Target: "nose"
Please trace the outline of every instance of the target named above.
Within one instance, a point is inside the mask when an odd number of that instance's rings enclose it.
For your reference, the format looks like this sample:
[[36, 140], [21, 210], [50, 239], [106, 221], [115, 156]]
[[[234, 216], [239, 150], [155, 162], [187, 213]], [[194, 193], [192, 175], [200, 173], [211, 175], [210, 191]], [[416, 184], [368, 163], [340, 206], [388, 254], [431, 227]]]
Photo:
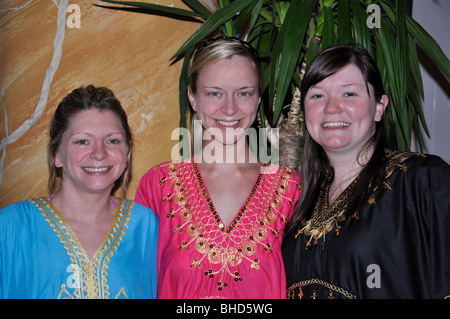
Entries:
[[236, 113], [238, 109], [237, 107], [237, 103], [234, 97], [227, 97], [224, 102], [224, 103], [221, 108], [223, 113], [230, 116]]
[[105, 145], [104, 144], [99, 142], [100, 143], [95, 143], [95, 144], [90, 155], [91, 158], [97, 161], [101, 161], [103, 159], [107, 156], [107, 153], [105, 149]]
[[330, 114], [340, 113], [342, 112], [342, 108], [340, 104], [340, 100], [336, 98], [330, 97], [329, 97], [326, 102], [324, 112]]

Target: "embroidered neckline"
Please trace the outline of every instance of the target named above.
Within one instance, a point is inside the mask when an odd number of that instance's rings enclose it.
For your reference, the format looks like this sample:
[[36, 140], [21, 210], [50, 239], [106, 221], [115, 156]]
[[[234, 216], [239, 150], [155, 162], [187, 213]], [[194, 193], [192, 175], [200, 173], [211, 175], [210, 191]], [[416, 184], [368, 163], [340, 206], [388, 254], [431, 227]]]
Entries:
[[108, 263], [120, 244], [128, 225], [134, 203], [128, 200], [120, 200], [116, 210], [114, 220], [96, 252], [89, 258], [75, 234], [59, 211], [54, 207], [52, 203], [45, 198], [41, 197], [30, 200], [41, 212], [44, 218], [49, 224], [63, 245], [71, 261], [71, 270], [74, 272], [73, 277], [75, 281], [73, 295], [68, 292], [65, 284], [62, 284], [60, 294], [58, 300], [63, 294], [71, 298], [108, 298], [110, 294], [107, 279], [107, 275]]
[[[274, 226], [278, 218], [284, 224], [286, 219], [281, 210], [285, 199], [289, 205], [294, 205], [292, 198], [286, 196], [290, 189], [292, 171], [279, 167], [270, 174], [265, 174], [265, 169], [260, 172], [252, 190], [251, 195], [246, 202], [245, 215], [241, 210], [245, 208], [243, 205], [228, 229], [217, 227], [220, 221], [215, 215], [211, 216], [211, 200], [207, 194], [206, 186], [202, 182], [194, 164], [190, 162], [171, 162], [165, 167], [168, 177], [162, 176], [159, 182], [159, 187], [168, 184], [171, 190], [162, 198], [163, 202], [174, 202], [176, 206], [171, 207], [166, 217], [174, 219], [177, 214], [182, 222], [177, 224], [172, 230], [173, 234], [185, 232], [188, 236], [184, 238], [178, 247], [179, 252], [194, 248], [201, 255], [195, 254], [190, 265], [191, 269], [201, 270], [205, 276], [217, 279], [217, 291], [225, 289], [228, 285], [225, 275], [227, 274], [237, 282], [243, 280], [236, 268], [245, 260], [249, 262], [249, 267], [255, 270], [260, 269], [260, 259], [254, 255], [260, 246], [268, 253], [272, 253], [272, 243], [267, 241], [269, 233], [273, 234], [274, 238], [279, 238], [281, 230]], [[158, 169], [164, 169], [160, 165]]]
[[312, 239], [314, 239], [314, 245], [316, 245], [319, 238], [323, 237], [322, 245], [325, 241], [325, 235], [336, 226], [335, 232], [338, 236], [341, 228], [341, 227], [338, 223], [345, 219], [345, 214], [352, 195], [352, 189], [359, 179], [359, 174], [351, 183], [336, 199], [330, 207], [328, 203], [329, 191], [334, 173], [331, 171], [327, 173], [327, 177], [322, 183], [318, 199], [315, 205], [313, 213], [310, 219], [307, 221], [302, 222], [303, 227], [294, 238], [303, 233], [306, 235], [311, 236], [306, 245], [307, 249], [311, 244]]
[[236, 214], [232, 221], [226, 229], [217, 211], [216, 210], [213, 202], [209, 195], [207, 188], [205, 186], [203, 178], [201, 173], [196, 162], [192, 158], [192, 163], [197, 180], [201, 189], [201, 192], [208, 205], [209, 210], [213, 216], [221, 231], [229, 233], [233, 230], [241, 219], [258, 188], [260, 184], [262, 173], [261, 173], [265, 168], [265, 162], [262, 166], [250, 193], [247, 197], [245, 201]]
[[[333, 173], [331, 170], [322, 182], [321, 187], [317, 201], [314, 207], [313, 213], [310, 219], [302, 221], [302, 227], [295, 236], [296, 239], [300, 234], [304, 234], [310, 237], [306, 244], [306, 249], [311, 246], [311, 243], [314, 238], [314, 245], [318, 244], [318, 240], [323, 236], [322, 247], [325, 243], [325, 236], [336, 226], [335, 232], [338, 236], [342, 226], [339, 225], [345, 218], [347, 210], [352, 194], [352, 189], [359, 179], [359, 174], [351, 183], [337, 198], [329, 209], [328, 204], [329, 188], [332, 181]], [[413, 155], [426, 156], [422, 154], [399, 151], [386, 151], [387, 163], [381, 173], [384, 174], [384, 179], [383, 184], [386, 189], [393, 191], [390, 182], [386, 182], [386, 179], [391, 176], [395, 168], [400, 169], [406, 173], [408, 167], [403, 163]], [[373, 195], [368, 202], [370, 204], [377, 204]], [[358, 212], [354, 212], [352, 216], [358, 219]], [[374, 189], [374, 194], [378, 190]]]
[[120, 219], [122, 218], [122, 215], [118, 213], [121, 211], [123, 201], [120, 200], [116, 208], [114, 216], [113, 221], [110, 226], [101, 243], [91, 257], [88, 256], [81, 243], [73, 230], [65, 219], [53, 204], [53, 203], [46, 198], [41, 198], [51, 209], [54, 216], [57, 221], [58, 219], [61, 226], [61, 230], [65, 231], [67, 236], [73, 241], [74, 247], [77, 251], [77, 254], [82, 255], [82, 258], [88, 262], [90, 262], [99, 257], [103, 250], [107, 248], [105, 244], [109, 238], [114, 237], [117, 231], [117, 227], [115, 227], [117, 223], [121, 223]]

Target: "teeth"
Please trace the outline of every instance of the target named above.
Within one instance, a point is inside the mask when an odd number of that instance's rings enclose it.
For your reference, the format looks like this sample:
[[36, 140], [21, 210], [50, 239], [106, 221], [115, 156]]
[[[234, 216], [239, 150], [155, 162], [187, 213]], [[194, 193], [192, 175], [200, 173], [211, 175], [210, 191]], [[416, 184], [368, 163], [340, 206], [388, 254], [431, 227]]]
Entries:
[[217, 120], [217, 123], [223, 126], [233, 126], [235, 125], [240, 121], [238, 120], [230, 122], [223, 121], [219, 120]]
[[98, 168], [90, 168], [86, 167], [82, 169], [86, 170], [88, 172], [104, 172], [108, 170], [108, 167]]
[[351, 125], [349, 123], [341, 122], [327, 122], [322, 124], [322, 127], [326, 128], [331, 127], [347, 127]]

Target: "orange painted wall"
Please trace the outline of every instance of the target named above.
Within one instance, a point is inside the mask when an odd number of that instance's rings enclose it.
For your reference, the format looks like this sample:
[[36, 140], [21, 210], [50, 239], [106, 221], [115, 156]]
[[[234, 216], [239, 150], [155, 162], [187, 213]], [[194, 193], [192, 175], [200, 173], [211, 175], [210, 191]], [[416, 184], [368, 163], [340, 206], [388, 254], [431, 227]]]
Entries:
[[[129, 117], [129, 122], [134, 134], [133, 177], [127, 197], [133, 199], [140, 177], [152, 166], [162, 161], [170, 160], [170, 151], [177, 141], [171, 141], [171, 133], [179, 124], [178, 99], [178, 82], [182, 60], [171, 65], [169, 59], [200, 24], [194, 21], [183, 21], [163, 16], [110, 9], [98, 5], [107, 5], [98, 1], [68, 1], [68, 4], [77, 4], [80, 8], [80, 28], [68, 28], [66, 19], [75, 11], [63, 12], [64, 0], [9, 0], [0, 2], [0, 94], [2, 106], [0, 110], [0, 171], [2, 180], [0, 188], [0, 208], [13, 202], [47, 194], [47, 180], [48, 172], [46, 154], [49, 123], [56, 107], [61, 99], [76, 87], [91, 84], [110, 87], [121, 101]], [[163, 0], [145, 1], [188, 9], [181, 1]], [[64, 29], [60, 21], [58, 29], [58, 5], [66, 24]], [[58, 44], [62, 49], [59, 62], [56, 55]], [[48, 92], [47, 101], [39, 102], [41, 96]], [[54, 44], [57, 37], [63, 42]]]

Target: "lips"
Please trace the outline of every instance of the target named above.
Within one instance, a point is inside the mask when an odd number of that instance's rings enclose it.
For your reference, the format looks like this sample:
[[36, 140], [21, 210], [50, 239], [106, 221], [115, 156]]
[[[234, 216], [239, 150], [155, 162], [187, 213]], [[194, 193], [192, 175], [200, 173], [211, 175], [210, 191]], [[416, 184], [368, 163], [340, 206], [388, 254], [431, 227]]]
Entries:
[[108, 171], [111, 167], [100, 167], [96, 168], [92, 167], [83, 167], [84, 170], [90, 173], [100, 173]]
[[321, 124], [322, 127], [325, 128], [332, 128], [349, 127], [350, 125], [350, 123], [348, 123], [339, 121], [337, 122], [326, 122]]
[[217, 123], [222, 126], [231, 127], [237, 125], [239, 122], [239, 120], [233, 121], [229, 121], [217, 120]]

